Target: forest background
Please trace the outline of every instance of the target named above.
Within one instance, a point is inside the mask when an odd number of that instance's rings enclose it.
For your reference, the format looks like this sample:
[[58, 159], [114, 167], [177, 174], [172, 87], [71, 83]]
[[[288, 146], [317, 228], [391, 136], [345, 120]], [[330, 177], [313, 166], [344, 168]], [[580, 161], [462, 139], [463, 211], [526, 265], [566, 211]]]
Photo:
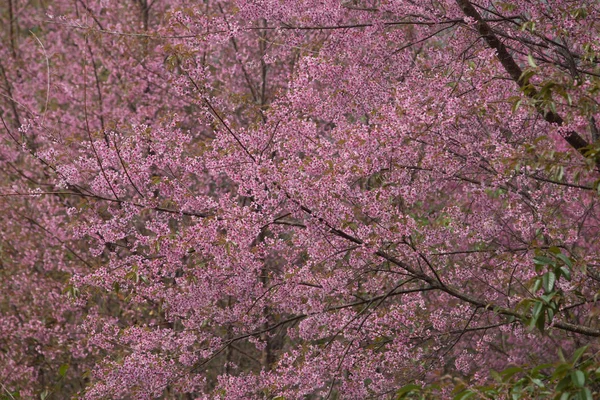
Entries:
[[600, 397], [599, 314], [600, 277], [599, 210], [600, 176], [599, 108], [600, 78], [600, 10], [597, 1], [535, 0], [242, 0], [220, 1], [4, 0], [0, 10], [0, 398], [169, 399], [220, 398], [228, 399], [509, 398], [591, 399]]

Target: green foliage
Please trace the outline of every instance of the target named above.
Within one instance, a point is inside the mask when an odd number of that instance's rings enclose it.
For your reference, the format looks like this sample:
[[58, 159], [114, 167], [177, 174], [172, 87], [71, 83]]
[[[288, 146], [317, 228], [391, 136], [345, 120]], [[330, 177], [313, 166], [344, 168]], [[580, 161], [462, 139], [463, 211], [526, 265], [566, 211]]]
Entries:
[[[538, 329], [542, 334], [545, 330], [546, 323], [550, 323], [558, 312], [564, 296], [562, 290], [557, 287], [557, 283], [560, 279], [571, 280], [571, 271], [574, 264], [573, 260], [561, 252], [560, 248], [554, 247], [550, 247], [549, 251], [545, 255], [540, 254], [534, 257], [535, 270], [539, 275], [533, 279], [530, 291], [535, 297], [525, 299], [520, 302], [517, 309], [525, 309], [529, 311], [528, 319], [524, 321], [529, 329]], [[535, 295], [541, 291], [541, 294]]]
[[595, 358], [597, 354], [589, 354], [589, 347], [585, 346], [576, 350], [570, 360], [565, 360], [563, 355], [559, 351], [559, 361], [554, 363], [537, 365], [532, 367], [514, 366], [509, 367], [500, 372], [490, 371], [489, 384], [471, 386], [460, 379], [450, 379], [446, 376], [438, 382], [424, 387], [411, 383], [399, 389], [396, 393], [395, 399], [411, 399], [415, 400], [440, 398], [443, 389], [452, 391], [452, 400], [481, 399], [491, 399], [504, 398], [513, 400], [530, 399], [575, 400], [591, 400], [600, 397], [600, 364]]

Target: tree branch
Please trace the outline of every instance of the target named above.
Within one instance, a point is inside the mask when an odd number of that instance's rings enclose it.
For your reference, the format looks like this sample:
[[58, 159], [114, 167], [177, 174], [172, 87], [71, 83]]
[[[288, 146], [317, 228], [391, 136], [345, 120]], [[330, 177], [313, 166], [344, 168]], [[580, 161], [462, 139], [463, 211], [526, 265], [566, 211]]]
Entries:
[[[472, 4], [467, 0], [455, 0], [465, 15], [473, 19], [479, 35], [484, 39], [490, 48], [496, 50], [498, 59], [506, 71], [517, 85], [521, 89], [525, 89], [529, 84], [523, 76], [523, 71], [513, 58], [509, 53], [505, 45], [500, 41], [486, 21], [482, 17]], [[568, 131], [564, 137], [567, 142], [583, 156], [589, 143], [575, 131]], [[545, 110], [536, 103], [536, 109], [548, 123], [555, 124], [559, 126], [563, 125], [564, 121], [560, 115], [553, 111]], [[537, 93], [534, 87], [528, 88], [526, 94], [529, 98], [536, 99]], [[600, 171], [600, 160], [596, 160], [596, 166]]]

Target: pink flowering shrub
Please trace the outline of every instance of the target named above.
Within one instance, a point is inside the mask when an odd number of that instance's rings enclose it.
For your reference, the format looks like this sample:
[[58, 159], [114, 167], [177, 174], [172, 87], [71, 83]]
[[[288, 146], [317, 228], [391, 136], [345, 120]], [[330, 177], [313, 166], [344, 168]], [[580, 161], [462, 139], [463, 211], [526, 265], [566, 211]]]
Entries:
[[0, 398], [169, 399], [207, 398], [246, 399], [443, 397], [460, 396], [598, 396], [598, 295], [600, 291], [598, 94], [600, 90], [600, 10], [596, 2], [323, 0], [138, 1], [10, 1], [0, 4], [0, 212]]

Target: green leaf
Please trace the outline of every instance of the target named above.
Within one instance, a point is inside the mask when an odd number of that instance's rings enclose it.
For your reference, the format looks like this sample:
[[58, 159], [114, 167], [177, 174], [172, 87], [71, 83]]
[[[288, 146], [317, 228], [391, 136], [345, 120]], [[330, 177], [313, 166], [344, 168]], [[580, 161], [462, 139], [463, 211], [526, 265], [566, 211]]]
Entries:
[[546, 310], [547, 312], [549, 322], [550, 320], [551, 322], [553, 318], [555, 314], [555, 313], [554, 309], [551, 307]]
[[512, 108], [512, 112], [515, 113], [519, 108], [522, 102], [522, 98], [518, 98], [513, 104]]
[[545, 329], [545, 314], [543, 311], [539, 316], [536, 321], [536, 326], [539, 331], [543, 333]]
[[539, 379], [536, 378], [531, 380], [535, 385], [542, 388], [545, 387], [544, 383]]
[[137, 284], [138, 276], [137, 272], [133, 271], [130, 271], [123, 277], [128, 280], [136, 281]]
[[549, 304], [556, 294], [556, 292], [552, 292], [544, 294], [540, 298], [545, 304]]
[[567, 92], [566, 93], [566, 99], [569, 106], [571, 106], [573, 102], [571, 95]]
[[560, 380], [555, 390], [559, 392], [563, 391], [571, 386], [571, 379], [567, 376]]
[[[560, 360], [564, 363], [566, 360], [563, 353], [561, 348], [559, 347], [557, 352]], [[557, 371], [566, 366], [563, 364], [558, 366]]]
[[574, 385], [581, 388], [584, 386], [585, 382], [585, 375], [582, 371], [578, 370], [571, 372], [571, 379]]
[[542, 280], [538, 278], [538, 279], [535, 280], [531, 290], [532, 293], [536, 293], [540, 288], [542, 284]]
[[571, 275], [570, 270], [566, 267], [564, 266], [559, 269], [560, 274], [568, 280], [566, 281], [570, 281], [571, 279]]
[[536, 23], [533, 21], [526, 21], [526, 22], [522, 24], [521, 29], [523, 31], [527, 31], [533, 32], [535, 31]]
[[573, 364], [577, 363], [577, 362], [588, 348], [588, 346], [584, 346], [576, 350], [574, 353], [572, 361]]
[[555, 256], [558, 258], [562, 261], [569, 267], [571, 268], [573, 265], [572, 260], [564, 254], [562, 253], [560, 253]]
[[587, 9], [582, 7], [575, 10], [571, 15], [577, 20], [583, 19], [587, 17], [588, 15]]
[[585, 387], [580, 392], [580, 397], [586, 400], [593, 400], [592, 394], [589, 388]]
[[552, 246], [548, 248], [549, 252], [555, 255], [558, 254], [562, 253], [561, 252], [560, 248], [556, 246]]
[[535, 256], [533, 259], [535, 264], [540, 265], [554, 265], [554, 260], [551, 258], [544, 256]]
[[536, 317], [540, 315], [543, 309], [544, 304], [542, 302], [538, 301], [534, 304], [533, 311], [532, 313], [534, 317]]
[[69, 368], [69, 364], [64, 364], [60, 366], [58, 372], [59, 376], [64, 377], [66, 374]]
[[509, 12], [513, 11], [516, 7], [516, 5], [504, 2], [501, 2], [494, 4], [499, 7], [504, 11], [509, 11]]
[[454, 396], [453, 400], [466, 400], [476, 394], [470, 390], [466, 390]]
[[558, 181], [562, 181], [564, 176], [564, 167], [562, 166], [560, 166], [557, 173], [556, 178]]
[[537, 66], [532, 55], [530, 54], [528, 54], [528, 61], [529, 65], [533, 68], [537, 68]]
[[549, 363], [544, 363], [546, 364], [542, 364], [538, 365], [531, 370], [532, 375], [536, 375], [541, 371], [545, 369], [548, 369], [553, 367], [553, 364]]
[[396, 399], [401, 399], [406, 398], [407, 395], [413, 392], [417, 391], [421, 389], [421, 387], [415, 384], [408, 384], [401, 388], [396, 392]]
[[499, 383], [501, 383], [503, 380], [500, 374], [497, 372], [493, 370], [491, 370], [490, 373], [493, 379]]
[[545, 315], [544, 304], [538, 300], [533, 307], [532, 315], [531, 319], [529, 323], [529, 329], [538, 328], [542, 332], [544, 331], [545, 323]]
[[514, 367], [510, 367], [500, 372], [500, 375], [504, 377], [506, 381], [507, 380], [514, 376], [514, 375], [523, 371], [523, 368], [515, 366]]
[[531, 78], [532, 77], [536, 74], [535, 70], [529, 69], [525, 69], [527, 70], [524, 70], [519, 79], [519, 80], [524, 86], [522, 87], [522, 91], [526, 93], [532, 89], [532, 88], [528, 83]]
[[543, 286], [546, 293], [548, 293], [552, 291], [554, 287], [556, 280], [556, 275], [554, 272], [550, 271], [543, 275], [542, 282], [543, 280]]

